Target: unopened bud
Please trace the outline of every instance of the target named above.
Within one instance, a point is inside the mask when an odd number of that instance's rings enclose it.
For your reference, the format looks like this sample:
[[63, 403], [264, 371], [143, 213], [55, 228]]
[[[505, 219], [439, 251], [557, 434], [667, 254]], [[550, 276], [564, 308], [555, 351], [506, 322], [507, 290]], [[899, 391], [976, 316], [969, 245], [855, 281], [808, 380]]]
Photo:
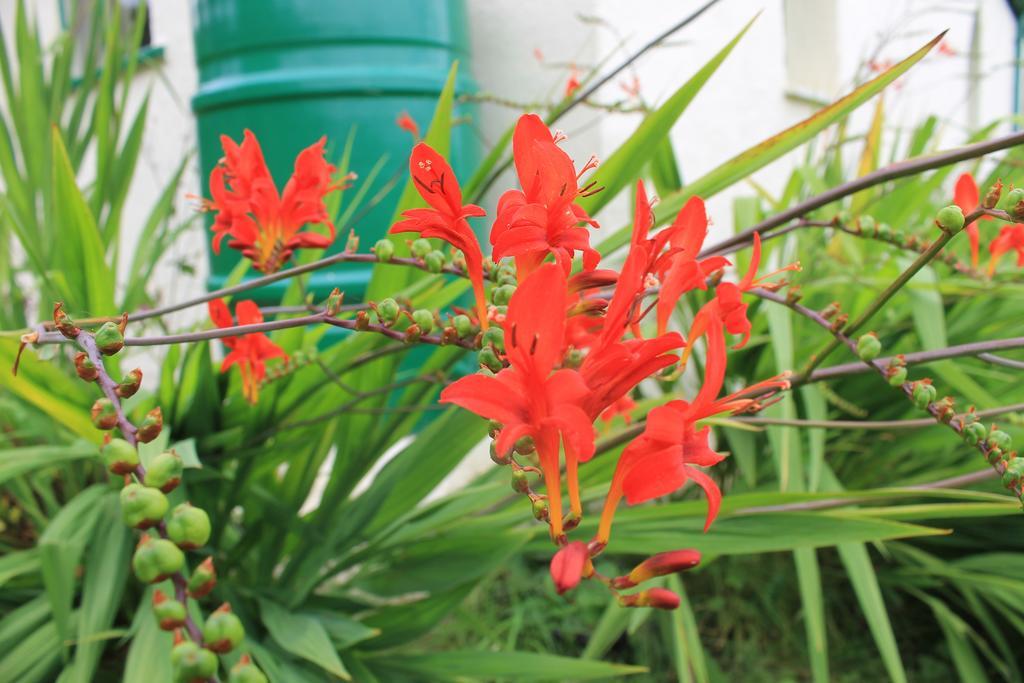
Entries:
[[955, 414], [954, 401], [952, 397], [946, 396], [935, 403], [936, 417], [942, 422], [948, 424], [952, 419]]
[[91, 410], [91, 419], [93, 424], [97, 429], [106, 430], [110, 430], [117, 426], [118, 422], [118, 416], [117, 411], [112, 401], [106, 398], [99, 398], [94, 403]]
[[120, 499], [122, 518], [125, 524], [130, 527], [141, 529], [151, 528], [159, 523], [167, 512], [169, 504], [165, 495], [157, 489], [148, 487], [137, 483], [130, 483], [123, 488], [120, 493]]
[[522, 437], [516, 441], [514, 448], [516, 452], [522, 455], [526, 455], [534, 452], [536, 448], [534, 440], [532, 436], [527, 435], [527, 436]]
[[492, 441], [489, 448], [490, 457], [494, 463], [501, 466], [505, 466], [511, 463], [512, 459], [512, 452], [510, 451], [503, 454], [499, 453], [497, 449], [496, 443]]
[[89, 382], [95, 381], [99, 375], [99, 371], [89, 358], [85, 352], [80, 352], [75, 355], [74, 362], [77, 375], [83, 380]]
[[406, 328], [404, 340], [407, 343], [414, 343], [419, 341], [422, 335], [422, 330], [417, 324], [413, 323]]
[[981, 422], [973, 422], [964, 426], [962, 433], [962, 437], [967, 444], [972, 446], [976, 445], [987, 438], [987, 430]]
[[342, 307], [344, 299], [344, 292], [335, 287], [328, 297], [325, 308], [326, 310], [326, 314], [331, 317], [337, 316]]
[[140, 424], [135, 437], [142, 443], [149, 443], [158, 437], [162, 429], [163, 423], [162, 411], [159, 406], [148, 412]]
[[861, 234], [869, 237], [873, 237], [877, 235], [877, 228], [875, 219], [872, 216], [867, 215], [857, 218], [857, 225]]
[[589, 560], [589, 552], [586, 544], [581, 541], [575, 541], [560, 548], [552, 558], [550, 565], [550, 571], [557, 593], [561, 595], [577, 586], [581, 580]]
[[355, 329], [359, 331], [364, 331], [370, 328], [370, 318], [366, 310], [361, 310], [356, 313]]
[[482, 344], [485, 346], [490, 345], [500, 352], [504, 352], [505, 348], [504, 333], [501, 327], [495, 326], [491, 326], [483, 333], [482, 340]]
[[248, 655], [242, 655], [236, 665], [231, 669], [227, 683], [268, 683], [267, 677], [252, 662]]
[[474, 327], [470, 318], [467, 315], [462, 314], [454, 316], [452, 320], [452, 325], [461, 339], [469, 336], [474, 332]]
[[697, 566], [701, 560], [701, 555], [699, 551], [690, 549], [659, 553], [648, 558], [636, 566], [626, 575], [615, 578], [612, 585], [616, 588], [629, 588], [656, 577], [677, 573]]
[[156, 590], [153, 595], [152, 603], [154, 612], [160, 628], [167, 631], [171, 631], [177, 628], [184, 626], [186, 619], [186, 608], [184, 604], [174, 599], [169, 599], [161, 590]]
[[172, 574], [181, 570], [184, 565], [184, 554], [175, 544], [168, 540], [160, 538], [154, 539], [147, 534], [143, 536], [133, 555], [132, 562], [133, 570], [139, 580], [145, 583], [155, 583], [167, 579]]
[[987, 209], [994, 209], [999, 202], [1003, 187], [1001, 179], [998, 179], [988, 190], [982, 202], [982, 206]]
[[186, 502], [175, 507], [166, 523], [167, 537], [183, 550], [193, 550], [201, 547], [207, 543], [210, 537], [211, 529], [210, 519], [205, 511]]
[[486, 346], [478, 352], [478, 361], [481, 366], [496, 373], [500, 371], [503, 367], [501, 360], [498, 357], [493, 348]]
[[205, 681], [216, 675], [219, 664], [217, 656], [209, 650], [191, 641], [184, 641], [174, 646], [171, 655], [172, 666], [174, 671], [174, 680], [189, 683], [193, 683], [197, 681]]
[[412, 320], [420, 329], [422, 334], [428, 334], [432, 331], [434, 324], [434, 317], [431, 311], [424, 309], [417, 309], [412, 314]]
[[244, 638], [245, 632], [241, 622], [237, 616], [232, 612], [228, 603], [224, 603], [208, 617], [202, 629], [204, 646], [213, 652], [222, 653], [229, 652], [240, 644]]
[[63, 311], [63, 303], [58, 302], [54, 304], [53, 317], [53, 321], [56, 328], [64, 337], [75, 340], [81, 331], [67, 313]]
[[412, 254], [417, 258], [423, 258], [433, 250], [433, 247], [429, 240], [423, 238], [419, 238], [412, 242], [411, 249]]
[[678, 608], [680, 601], [679, 596], [671, 591], [663, 588], [652, 588], [630, 595], [620, 595], [618, 598], [619, 604], [624, 607], [651, 607], [659, 609], [672, 610]]
[[1006, 197], [1006, 210], [1015, 218], [1019, 219], [1024, 218], [1024, 188], [1015, 188], [1008, 193]]
[[134, 472], [140, 461], [136, 448], [123, 439], [112, 439], [101, 447], [100, 453], [108, 470], [116, 475], [125, 475]]
[[192, 572], [187, 587], [187, 591], [189, 596], [195, 599], [201, 599], [210, 593], [216, 585], [216, 573], [212, 558], [208, 557]]
[[122, 331], [118, 324], [108, 321], [101, 326], [96, 332], [94, 336], [97, 347], [102, 354], [107, 355], [113, 355], [119, 352], [124, 346], [124, 339]]
[[548, 504], [546, 500], [541, 498], [537, 498], [532, 501], [532, 515], [539, 521], [546, 521], [549, 515]]
[[492, 302], [496, 305], [508, 305], [516, 289], [513, 285], [505, 284], [491, 289], [490, 296]]
[[445, 256], [443, 252], [435, 250], [427, 254], [424, 258], [425, 265], [428, 271], [432, 273], [441, 273], [445, 264]]
[[1008, 433], [994, 428], [988, 435], [986, 442], [986, 445], [990, 448], [998, 448], [1005, 452], [1010, 450], [1012, 446], [1012, 438]]
[[515, 470], [512, 475], [511, 486], [513, 490], [519, 493], [527, 493], [529, 490], [529, 484], [526, 473], [522, 470]]
[[913, 394], [913, 401], [918, 408], [925, 409], [935, 400], [937, 393], [935, 387], [925, 380], [922, 380], [914, 383]]
[[372, 249], [372, 250], [380, 262], [389, 262], [393, 258], [395, 249], [393, 242], [389, 239], [385, 238], [377, 241]]
[[964, 228], [965, 218], [962, 210], [957, 205], [950, 205], [941, 209], [936, 216], [935, 222], [938, 227], [945, 232], [952, 235], [957, 233]]
[[881, 351], [881, 345], [875, 333], [871, 332], [863, 335], [858, 339], [856, 347], [857, 353], [861, 360], [869, 362], [877, 358]]
[[401, 309], [398, 303], [392, 298], [386, 298], [376, 304], [376, 310], [383, 324], [390, 325], [397, 321]]
[[125, 375], [115, 388], [116, 394], [122, 398], [129, 398], [135, 394], [139, 390], [143, 376], [141, 369], [136, 368]]
[[897, 387], [902, 386], [906, 381], [908, 373], [906, 367], [891, 367], [887, 369], [886, 374], [887, 380], [890, 386]]
[[350, 230], [346, 240], [345, 252], [357, 252], [359, 248], [360, 241], [359, 237], [354, 230]]

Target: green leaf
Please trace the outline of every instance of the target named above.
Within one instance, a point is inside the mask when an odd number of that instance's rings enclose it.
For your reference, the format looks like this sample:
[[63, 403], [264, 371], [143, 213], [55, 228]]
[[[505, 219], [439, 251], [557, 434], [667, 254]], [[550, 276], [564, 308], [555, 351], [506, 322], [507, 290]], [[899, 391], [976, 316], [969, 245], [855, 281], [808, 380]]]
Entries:
[[577, 659], [548, 654], [515, 651], [507, 652], [449, 651], [445, 652], [417, 654], [391, 653], [367, 660], [379, 671], [415, 676], [418, 680], [443, 681], [459, 681], [470, 680], [491, 681], [497, 679], [513, 681], [590, 680], [619, 677], [647, 672], [644, 667], [640, 667]]
[[830, 680], [826, 629], [825, 624], [825, 604], [816, 552], [814, 549], [798, 549], [793, 552], [796, 566], [809, 655], [813, 680], [817, 683], [826, 683]]
[[756, 15], [735, 37], [692, 77], [679, 88], [656, 110], [647, 115], [636, 130], [608, 159], [604, 160], [588, 181], [605, 188], [599, 193], [577, 199], [578, 203], [591, 215], [595, 214], [624, 188], [632, 184], [644, 166], [651, 158], [651, 150], [656, 148], [666, 140], [671, 129], [688, 106], [744, 35], [756, 19]]
[[95, 445], [82, 441], [76, 441], [70, 444], [61, 446], [28, 446], [14, 449], [0, 450], [0, 485], [14, 478], [35, 470], [62, 465], [66, 463], [99, 456]]
[[[691, 196], [710, 197], [753, 173], [781, 156], [811, 139], [827, 127], [841, 119], [882, 90], [924, 57], [944, 37], [944, 32], [902, 61], [832, 104], [792, 127], [759, 143], [719, 166], [672, 195], [662, 198], [658, 213], [658, 224], [664, 223], [677, 213]], [[626, 226], [616, 231], [597, 246], [601, 254], [608, 254], [628, 243], [631, 226]]]
[[171, 633], [161, 630], [153, 613], [152, 602], [152, 589], [149, 589], [139, 603], [134, 621], [140, 625], [132, 637], [125, 664], [122, 682], [143, 681], [150, 683], [172, 683], [172, 670], [170, 656], [173, 640]]
[[260, 599], [260, 609], [263, 623], [276, 643], [289, 652], [318, 666], [328, 672], [345, 680], [351, 680], [351, 677], [340, 659], [323, 624], [316, 618], [300, 612], [293, 612], [272, 601]]

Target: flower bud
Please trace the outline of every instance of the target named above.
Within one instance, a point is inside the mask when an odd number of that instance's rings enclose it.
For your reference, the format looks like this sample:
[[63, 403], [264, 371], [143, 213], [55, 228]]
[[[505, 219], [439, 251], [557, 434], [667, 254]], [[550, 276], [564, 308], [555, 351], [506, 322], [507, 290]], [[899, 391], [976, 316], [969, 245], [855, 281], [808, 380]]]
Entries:
[[701, 560], [701, 555], [698, 550], [688, 549], [659, 553], [648, 558], [633, 568], [627, 575], [614, 578], [612, 586], [618, 589], [629, 588], [656, 577], [677, 573], [697, 566]]
[[419, 238], [412, 242], [411, 249], [412, 254], [417, 258], [423, 258], [433, 250], [433, 247], [429, 240], [423, 238]]
[[1011, 457], [1011, 459], [1007, 462], [1006, 467], [1007, 470], [1012, 472], [1018, 476], [1018, 478], [1024, 478], [1024, 457]]
[[1007, 468], [1002, 475], [1001, 482], [1004, 487], [1008, 489], [1015, 489], [1019, 487], [1021, 482], [1021, 478], [1020, 474], [1008, 468]]
[[392, 298], [386, 298], [376, 304], [376, 310], [382, 322], [389, 325], [395, 323], [401, 310], [397, 302]]
[[464, 338], [470, 336], [473, 332], [474, 327], [470, 318], [465, 315], [461, 314], [455, 316], [452, 320], [452, 325], [460, 338]]
[[877, 337], [872, 331], [859, 337], [856, 347], [858, 355], [860, 359], [869, 362], [877, 358], [881, 351], [881, 345]]
[[58, 302], [54, 304], [53, 317], [53, 321], [56, 328], [62, 335], [69, 339], [75, 339], [81, 331], [80, 328], [75, 325], [73, 320], [63, 310], [63, 303]]
[[504, 366], [491, 346], [486, 346], [478, 352], [478, 361], [480, 365], [496, 373], [500, 371]]
[[341, 309], [344, 299], [344, 292], [335, 287], [328, 297], [325, 308], [326, 310], [326, 314], [331, 317], [337, 316]]
[[[345, 250], [347, 252], [353, 253], [359, 250], [360, 239], [354, 229], [350, 229], [348, 236], [347, 235]], [[353, 180], [357, 175], [353, 173], [349, 174]]]
[[163, 423], [162, 411], [159, 406], [148, 412], [140, 424], [135, 437], [142, 443], [149, 443], [158, 437], [162, 429]]
[[164, 580], [182, 569], [185, 560], [183, 552], [170, 541], [162, 538], [153, 539], [148, 534], [143, 536], [135, 551], [132, 560], [133, 570], [139, 580], [145, 583], [156, 583]]
[[195, 599], [201, 599], [210, 593], [216, 585], [216, 573], [212, 558], [210, 556], [197, 566], [190, 576], [187, 587], [187, 592], [189, 596]]
[[914, 383], [913, 394], [913, 401], [918, 408], [925, 409], [935, 400], [937, 393], [936, 389], [928, 382], [923, 380]]
[[393, 242], [387, 238], [377, 241], [372, 249], [372, 250], [380, 262], [389, 262], [393, 258], [395, 249]]
[[207, 618], [202, 630], [205, 647], [214, 652], [221, 653], [229, 652], [241, 643], [245, 634], [243, 625], [237, 616], [232, 612], [228, 603], [224, 603]]
[[877, 227], [875, 232], [879, 239], [887, 241], [892, 241], [893, 237], [891, 226], [886, 223], [880, 223]]
[[957, 205], [951, 205], [943, 208], [937, 213], [935, 222], [938, 227], [945, 232], [952, 235], [957, 233], [964, 228], [965, 218], [962, 210]]
[[902, 386], [906, 381], [908, 373], [906, 367], [891, 367], [886, 370], [887, 380], [890, 386], [895, 387]]
[[76, 372], [81, 379], [88, 382], [95, 381], [99, 375], [99, 371], [89, 358], [85, 352], [80, 352], [75, 355], [74, 361]]
[[122, 331], [116, 323], [107, 321], [96, 332], [94, 336], [97, 347], [102, 354], [107, 355], [113, 355], [120, 351], [124, 345], [124, 339]]
[[936, 417], [942, 422], [948, 424], [952, 419], [955, 414], [954, 399], [947, 395], [935, 403]]
[[161, 453], [154, 457], [146, 471], [144, 482], [146, 486], [158, 489], [165, 493], [169, 493], [177, 487], [181, 480], [183, 469], [182, 459], [172, 449]]
[[492, 442], [490, 445], [489, 450], [490, 457], [495, 464], [502, 466], [508, 465], [512, 460], [512, 452], [510, 451], [504, 454], [498, 454], [496, 443]]
[[140, 388], [143, 375], [141, 369], [136, 368], [123, 377], [121, 381], [115, 388], [115, 393], [122, 398], [128, 398], [134, 395]]
[[989, 433], [986, 444], [989, 448], [997, 448], [1005, 452], [1010, 450], [1012, 446], [1012, 437], [1007, 433], [1000, 430], [994, 429]]
[[557, 593], [561, 595], [577, 586], [583, 577], [584, 571], [589, 562], [589, 552], [586, 544], [581, 541], [574, 541], [560, 548], [552, 558], [550, 565], [550, 571]]
[[987, 438], [987, 430], [981, 422], [973, 422], [964, 426], [962, 433], [962, 437], [967, 444], [972, 446], [976, 445]]
[[672, 610], [678, 608], [680, 601], [679, 596], [669, 590], [662, 588], [651, 588], [632, 595], [620, 595], [618, 599], [621, 606], [626, 607], [651, 607], [659, 609]]
[[1008, 193], [1006, 197], [1006, 210], [1014, 217], [1019, 219], [1024, 217], [1024, 188], [1015, 188]]
[[365, 310], [359, 310], [356, 315], [355, 325], [355, 329], [359, 331], [364, 331], [369, 329], [370, 321], [368, 314]]
[[122, 518], [126, 525], [133, 528], [146, 529], [157, 525], [166, 513], [169, 505], [166, 496], [158, 490], [135, 483], [130, 483], [121, 490], [120, 495]]
[[172, 664], [174, 671], [175, 681], [186, 683], [193, 683], [207, 680], [216, 675], [219, 664], [217, 656], [209, 650], [201, 647], [190, 641], [184, 641], [174, 646], [171, 655]]
[[1003, 452], [998, 448], [992, 448], [987, 451], [986, 455], [986, 459], [988, 463], [994, 466], [1001, 462], [1003, 459]]
[[482, 343], [484, 347], [490, 345], [499, 351], [504, 352], [505, 348], [504, 333], [501, 327], [496, 326], [492, 326], [482, 333]]
[[184, 604], [174, 599], [169, 599], [161, 590], [156, 590], [153, 595], [153, 609], [160, 628], [164, 630], [170, 631], [183, 626], [186, 620], [186, 608]]
[[406, 328], [404, 340], [407, 343], [414, 343], [419, 341], [423, 333], [421, 328], [417, 324], [413, 323]]
[[505, 284], [494, 288], [490, 292], [491, 302], [498, 306], [508, 305], [516, 289], [513, 285]]
[[183, 550], [193, 550], [203, 546], [208, 542], [211, 532], [211, 526], [209, 518], [205, 511], [186, 502], [175, 507], [166, 523], [167, 537]]
[[445, 256], [443, 252], [435, 250], [427, 254], [424, 258], [424, 260], [427, 270], [432, 273], [441, 273], [445, 264]]
[[511, 483], [512, 489], [518, 493], [527, 493], [529, 490], [529, 483], [525, 471], [518, 469], [520, 470], [513, 470]]
[[535, 442], [532, 436], [527, 435], [527, 436], [522, 437], [515, 442], [514, 448], [515, 452], [524, 455], [532, 453], [536, 450]]
[[537, 498], [532, 501], [532, 515], [539, 521], [547, 521], [549, 513], [548, 508], [548, 504], [546, 500], [541, 498]]
[[106, 430], [110, 430], [117, 426], [118, 422], [118, 416], [116, 408], [110, 399], [104, 398], [99, 398], [94, 403], [91, 410], [91, 416], [92, 422], [97, 429]]
[[268, 683], [268, 679], [251, 661], [247, 654], [241, 657], [236, 665], [231, 669], [227, 683]]
[[998, 179], [988, 190], [982, 202], [982, 206], [987, 209], [993, 209], [999, 202], [1003, 187], [1001, 179]]
[[434, 317], [431, 311], [424, 309], [417, 309], [412, 314], [412, 319], [415, 325], [419, 327], [422, 334], [428, 334], [432, 331], [434, 324]]
[[134, 472], [140, 462], [137, 449], [124, 439], [112, 439], [101, 447], [100, 453], [108, 470], [116, 475], [125, 475]]
[[860, 233], [869, 237], [873, 237], [877, 235], [877, 227], [874, 218], [868, 215], [858, 217], [857, 222]]

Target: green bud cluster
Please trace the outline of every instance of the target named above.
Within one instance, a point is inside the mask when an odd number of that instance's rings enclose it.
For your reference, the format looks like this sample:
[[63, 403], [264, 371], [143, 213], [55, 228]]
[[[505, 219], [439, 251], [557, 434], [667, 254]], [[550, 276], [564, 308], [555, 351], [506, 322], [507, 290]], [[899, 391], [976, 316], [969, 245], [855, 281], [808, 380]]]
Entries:
[[923, 381], [915, 382], [913, 393], [913, 401], [918, 408], [925, 409], [936, 399], [937, 393], [936, 388], [929, 383]]
[[876, 335], [872, 332], [860, 336], [856, 346], [858, 356], [864, 361], [869, 362], [878, 357], [881, 351], [881, 345]]

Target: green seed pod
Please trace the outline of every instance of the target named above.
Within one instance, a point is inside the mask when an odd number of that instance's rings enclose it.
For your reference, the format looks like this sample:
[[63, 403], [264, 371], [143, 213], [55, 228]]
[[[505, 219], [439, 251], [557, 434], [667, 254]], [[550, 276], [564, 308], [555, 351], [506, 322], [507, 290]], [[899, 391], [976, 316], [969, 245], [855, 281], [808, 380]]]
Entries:
[[413, 322], [420, 328], [421, 334], [429, 334], [432, 330], [434, 326], [434, 317], [431, 311], [424, 309], [417, 309], [412, 314]]
[[999, 430], [992, 430], [989, 434], [986, 443], [989, 448], [998, 448], [1003, 451], [1009, 451], [1012, 446], [1012, 437], [1006, 432]]
[[504, 352], [505, 348], [504, 333], [501, 327], [491, 326], [482, 334], [482, 343], [485, 347], [489, 345], [493, 346], [499, 351]]
[[535, 442], [532, 436], [527, 435], [516, 441], [514, 448], [515, 451], [520, 454], [525, 455], [532, 453], [536, 450]]
[[918, 382], [914, 385], [913, 394], [913, 399], [915, 404], [918, 408], [925, 409], [935, 400], [937, 393], [936, 389], [930, 383]]
[[194, 683], [198, 681], [204, 681], [216, 675], [219, 665], [219, 661], [216, 655], [208, 649], [202, 648], [189, 640], [176, 645], [172, 651], [172, 663], [176, 683]]
[[135, 447], [125, 440], [115, 438], [101, 448], [100, 452], [104, 462], [109, 471], [118, 475], [123, 475], [133, 473], [140, 462], [138, 453]]
[[98, 377], [99, 373], [94, 363], [88, 357], [85, 352], [80, 352], [75, 355], [74, 361], [77, 375], [83, 380], [87, 382], [94, 382]]
[[404, 341], [407, 343], [414, 343], [419, 341], [422, 335], [422, 329], [415, 323], [408, 326], [405, 330], [405, 334]]
[[401, 309], [397, 302], [392, 298], [387, 298], [377, 303], [376, 308], [378, 314], [383, 322], [387, 324], [393, 324], [397, 319]]
[[1017, 488], [1020, 483], [1020, 475], [1008, 469], [1003, 473], [1001, 481], [1004, 488], [1012, 489]]
[[77, 327], [72, 319], [63, 309], [63, 304], [59, 302], [54, 304], [53, 319], [56, 328], [62, 335], [69, 339], [76, 339], [81, 330]]
[[893, 235], [891, 227], [888, 224], [882, 223], [875, 228], [875, 233], [877, 236], [879, 238], [886, 241], [890, 241], [893, 239]]
[[163, 538], [153, 539], [146, 534], [140, 542], [135, 551], [132, 561], [133, 570], [139, 580], [145, 583], [155, 583], [166, 579], [172, 574], [181, 570], [185, 560], [184, 553], [172, 542]]
[[186, 502], [175, 507], [167, 521], [166, 528], [168, 538], [184, 550], [193, 550], [202, 546], [208, 542], [211, 532], [211, 526], [209, 518], [205, 511]]
[[497, 284], [501, 286], [505, 286], [516, 287], [518, 283], [517, 279], [513, 274], [508, 276], [503, 276], [498, 279]]
[[162, 591], [156, 590], [153, 595], [152, 605], [159, 627], [163, 630], [171, 631], [184, 625], [186, 620], [186, 609], [185, 605], [177, 600], [168, 598]]
[[513, 285], [505, 284], [491, 289], [490, 296], [492, 303], [498, 306], [503, 306], [508, 305], [516, 289]]
[[1020, 211], [1023, 208], [1020, 203], [1024, 202], [1024, 188], [1016, 188], [1007, 193], [1005, 205], [1008, 212], [1016, 218], [1024, 217], [1024, 212]]
[[987, 451], [986, 458], [990, 465], [996, 465], [1003, 460], [1003, 452], [997, 448], [993, 448]]
[[414, 256], [422, 259], [433, 250], [433, 246], [428, 239], [420, 238], [414, 241], [411, 246], [411, 251]]
[[461, 314], [453, 317], [452, 321], [452, 325], [460, 338], [464, 338], [470, 336], [473, 332], [474, 327], [470, 318], [465, 315]]
[[976, 445], [983, 440], [987, 438], [987, 430], [981, 422], [973, 422], [968, 424], [963, 428], [962, 435], [965, 442], [969, 445]]
[[529, 484], [526, 473], [522, 470], [513, 471], [511, 483], [512, 489], [518, 493], [527, 493], [529, 489]]
[[162, 412], [160, 407], [156, 407], [147, 413], [137, 430], [136, 437], [141, 443], [149, 443], [159, 436], [161, 432], [163, 423]]
[[208, 556], [192, 573], [189, 579], [187, 587], [187, 592], [189, 596], [195, 599], [201, 599], [210, 593], [216, 585], [216, 573], [212, 558]]
[[936, 216], [935, 222], [938, 227], [945, 232], [951, 234], [955, 234], [964, 228], [965, 218], [962, 210], [957, 205], [950, 205], [941, 209]]
[[445, 256], [443, 252], [434, 250], [427, 254], [424, 258], [425, 265], [428, 271], [434, 273], [441, 273], [445, 264]]
[[244, 638], [245, 633], [243, 625], [237, 616], [232, 612], [229, 603], [225, 603], [210, 615], [203, 627], [203, 639], [205, 647], [214, 652], [221, 653], [229, 652], [240, 644]]
[[861, 232], [863, 234], [870, 237], [877, 235], [877, 226], [873, 216], [865, 215], [858, 218], [857, 222]]
[[137, 368], [125, 375], [119, 384], [115, 387], [115, 391], [118, 396], [122, 398], [128, 398], [136, 394], [140, 388], [143, 375], [141, 370]]
[[146, 486], [159, 489], [165, 493], [169, 493], [177, 487], [181, 480], [184, 465], [181, 458], [172, 449], [158, 454], [151, 462], [145, 474], [144, 481]]
[[543, 521], [548, 518], [548, 505], [546, 500], [537, 498], [532, 503], [532, 513], [536, 520]]
[[490, 445], [489, 450], [490, 457], [495, 464], [502, 466], [508, 465], [512, 460], [512, 453], [508, 452], [504, 454], [499, 454], [497, 450], [496, 443], [492, 442]]
[[1024, 457], [1013, 457], [1006, 463], [1007, 470], [1012, 472], [1018, 476], [1018, 478], [1024, 478]]
[[108, 321], [101, 326], [95, 334], [95, 340], [97, 347], [102, 354], [107, 355], [113, 355], [120, 351], [124, 345], [124, 337], [119, 327], [116, 323]]
[[157, 525], [166, 513], [169, 505], [166, 496], [157, 489], [148, 487], [135, 483], [130, 483], [120, 491], [120, 498], [122, 518], [126, 525], [133, 528], [146, 529]]
[[91, 419], [95, 427], [102, 430], [110, 430], [117, 426], [118, 421], [118, 417], [116, 409], [112, 401], [106, 398], [99, 398], [94, 403], [91, 410]]
[[859, 357], [863, 360], [869, 362], [877, 358], [881, 351], [881, 345], [877, 337], [874, 333], [868, 333], [861, 336], [857, 342], [857, 352]]
[[268, 683], [267, 677], [251, 661], [248, 655], [243, 655], [235, 666], [231, 669], [227, 683]]
[[504, 366], [493, 349], [489, 346], [486, 346], [478, 352], [478, 361], [480, 365], [496, 373], [500, 371]]
[[905, 367], [897, 367], [891, 368], [887, 371], [887, 379], [890, 386], [898, 387], [905, 383], [907, 378], [907, 371]]
[[389, 262], [393, 258], [395, 249], [394, 245], [390, 240], [385, 238], [376, 242], [372, 250], [380, 262]]

